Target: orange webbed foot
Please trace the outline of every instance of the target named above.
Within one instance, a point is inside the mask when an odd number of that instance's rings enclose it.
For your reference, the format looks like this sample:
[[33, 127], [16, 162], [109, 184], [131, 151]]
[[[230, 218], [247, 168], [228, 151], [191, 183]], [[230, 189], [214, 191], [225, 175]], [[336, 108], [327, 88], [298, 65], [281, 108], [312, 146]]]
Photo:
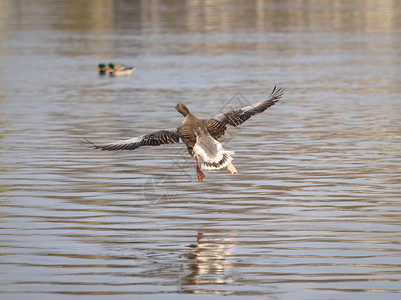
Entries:
[[227, 166], [227, 170], [231, 172], [232, 175], [235, 174], [239, 173], [238, 172], [234, 165], [230, 162]]
[[204, 173], [198, 168], [197, 169], [197, 174], [198, 180], [199, 182], [203, 182], [203, 180], [205, 177]]

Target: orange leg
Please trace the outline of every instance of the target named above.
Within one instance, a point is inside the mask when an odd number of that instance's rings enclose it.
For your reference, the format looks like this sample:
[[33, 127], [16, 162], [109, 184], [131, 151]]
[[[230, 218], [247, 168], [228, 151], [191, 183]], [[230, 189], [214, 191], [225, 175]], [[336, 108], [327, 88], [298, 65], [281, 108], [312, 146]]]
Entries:
[[204, 173], [201, 170], [199, 164], [199, 157], [196, 157], [197, 169], [196, 167], [198, 180], [200, 182], [202, 182], [205, 177]]
[[227, 170], [231, 172], [232, 175], [236, 173], [238, 173], [238, 172], [234, 165], [230, 162], [227, 166]]

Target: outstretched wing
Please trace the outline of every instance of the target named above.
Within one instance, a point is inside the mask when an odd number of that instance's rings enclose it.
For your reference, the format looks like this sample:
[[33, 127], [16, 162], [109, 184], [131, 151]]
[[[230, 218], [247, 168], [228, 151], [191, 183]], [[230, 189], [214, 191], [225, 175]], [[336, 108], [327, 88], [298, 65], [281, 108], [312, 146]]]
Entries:
[[163, 130], [155, 132], [151, 134], [145, 135], [124, 140], [120, 140], [112, 143], [104, 144], [97, 145], [90, 141], [84, 137], [86, 141], [90, 144], [96, 149], [112, 151], [115, 150], [133, 150], [138, 148], [142, 146], [158, 146], [163, 144], [167, 144], [178, 143], [180, 138], [177, 128], [173, 128], [171, 129]]
[[225, 125], [237, 126], [241, 124], [247, 120], [254, 115], [262, 112], [276, 103], [283, 96], [284, 90], [275, 86], [274, 86], [273, 90], [270, 95], [268, 99], [259, 102], [251, 105], [236, 109], [226, 113], [222, 113], [215, 116], [211, 119], [221, 123]]

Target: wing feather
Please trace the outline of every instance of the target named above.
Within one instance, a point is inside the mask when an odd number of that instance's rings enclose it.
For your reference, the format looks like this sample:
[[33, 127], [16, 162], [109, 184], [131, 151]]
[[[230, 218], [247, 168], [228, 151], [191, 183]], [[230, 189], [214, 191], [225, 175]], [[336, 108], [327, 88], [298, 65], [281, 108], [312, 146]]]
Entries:
[[241, 124], [247, 120], [254, 115], [262, 112], [273, 105], [279, 101], [283, 94], [284, 90], [275, 86], [274, 87], [268, 99], [261, 101], [257, 103], [233, 110], [226, 113], [222, 113], [215, 116], [212, 119], [217, 121], [225, 125], [227, 124], [235, 127]]
[[153, 133], [132, 138], [118, 141], [106, 144], [95, 144], [84, 137], [86, 141], [90, 144], [96, 149], [111, 151], [116, 150], [134, 150], [140, 147], [145, 146], [157, 146], [165, 144], [179, 143], [180, 136], [179, 136], [177, 128], [162, 130]]

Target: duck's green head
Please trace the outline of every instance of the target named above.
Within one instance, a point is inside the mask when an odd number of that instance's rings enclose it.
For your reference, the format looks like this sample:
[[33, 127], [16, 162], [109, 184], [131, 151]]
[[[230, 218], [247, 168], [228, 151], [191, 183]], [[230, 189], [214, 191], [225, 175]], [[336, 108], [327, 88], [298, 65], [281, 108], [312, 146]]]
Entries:
[[98, 66], [99, 69], [103, 69], [107, 67], [106, 66], [104, 63], [100, 63]]
[[115, 66], [114, 63], [110, 63], [108, 64], [109, 68], [114, 69]]

